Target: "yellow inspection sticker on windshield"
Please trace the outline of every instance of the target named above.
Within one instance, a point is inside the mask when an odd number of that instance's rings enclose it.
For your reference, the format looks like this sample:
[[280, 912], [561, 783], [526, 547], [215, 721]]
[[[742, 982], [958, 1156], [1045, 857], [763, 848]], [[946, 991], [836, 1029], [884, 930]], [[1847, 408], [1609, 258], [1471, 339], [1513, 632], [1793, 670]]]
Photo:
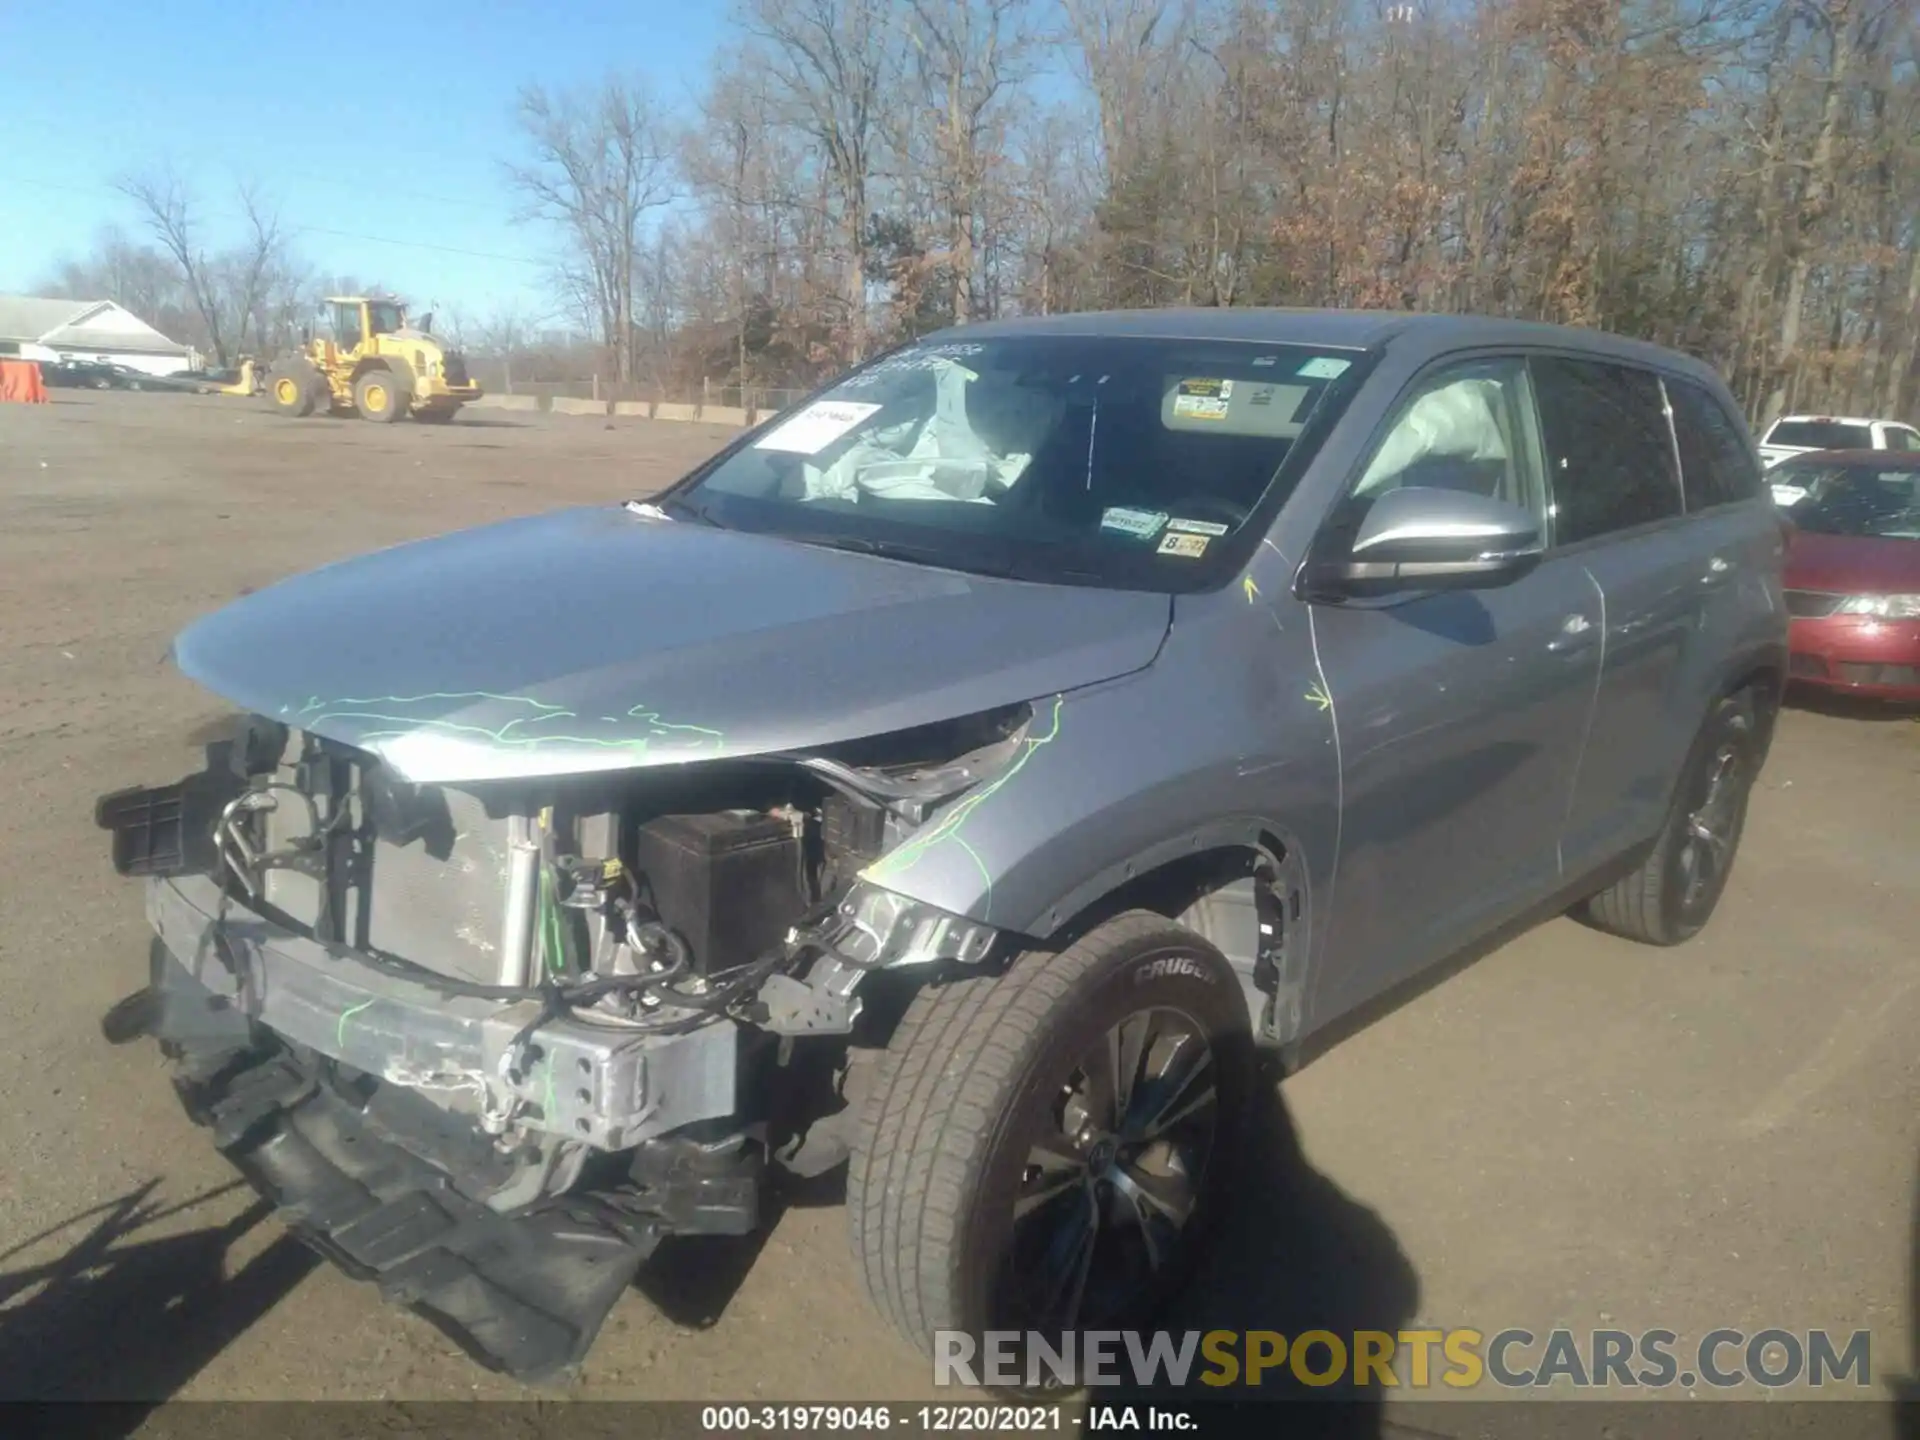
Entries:
[[1193, 558], [1202, 557], [1209, 546], [1211, 537], [1197, 534], [1170, 532], [1163, 537], [1156, 553]]
[[1200, 420], [1223, 420], [1227, 417], [1233, 388], [1233, 380], [1221, 378], [1191, 378], [1181, 380], [1178, 384], [1172, 413], [1185, 418]]

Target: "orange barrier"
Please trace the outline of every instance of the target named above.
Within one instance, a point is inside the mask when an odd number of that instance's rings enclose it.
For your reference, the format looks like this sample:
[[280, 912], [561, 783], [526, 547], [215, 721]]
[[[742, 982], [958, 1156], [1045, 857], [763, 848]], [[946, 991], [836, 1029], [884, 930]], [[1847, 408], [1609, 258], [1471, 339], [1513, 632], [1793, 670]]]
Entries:
[[48, 399], [39, 363], [31, 361], [0, 360], [0, 402], [47, 403]]

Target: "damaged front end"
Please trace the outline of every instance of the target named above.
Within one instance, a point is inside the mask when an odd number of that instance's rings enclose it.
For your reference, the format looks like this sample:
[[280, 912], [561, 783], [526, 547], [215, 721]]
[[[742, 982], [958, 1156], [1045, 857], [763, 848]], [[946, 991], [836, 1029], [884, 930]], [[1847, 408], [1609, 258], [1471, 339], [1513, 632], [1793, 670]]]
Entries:
[[411, 784], [372, 751], [257, 716], [208, 751], [206, 769], [172, 786], [109, 794], [97, 806], [120, 873], [144, 878], [154, 939], [149, 990], [116, 1010], [112, 1039], [152, 1034], [178, 1063], [175, 1083], [190, 1113], [300, 1236], [341, 1267], [433, 1321], [484, 1364], [527, 1380], [551, 1379], [579, 1362], [635, 1270], [666, 1235], [747, 1233], [759, 1224], [763, 1178], [770, 1164], [813, 1175], [845, 1158], [844, 1114], [865, 978], [880, 970], [994, 960], [997, 932], [886, 889], [877, 863], [1023, 752], [1032, 707], [1015, 705], [886, 737], [807, 751], [540, 779], [493, 779], [459, 786]]

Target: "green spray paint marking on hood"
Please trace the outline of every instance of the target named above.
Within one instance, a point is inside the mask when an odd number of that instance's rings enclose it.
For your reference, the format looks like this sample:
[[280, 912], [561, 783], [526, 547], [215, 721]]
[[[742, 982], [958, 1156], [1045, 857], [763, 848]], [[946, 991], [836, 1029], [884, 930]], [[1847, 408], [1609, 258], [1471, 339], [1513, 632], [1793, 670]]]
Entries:
[[[574, 711], [530, 697], [475, 691], [471, 692], [432, 692], [407, 696], [312, 698], [296, 712], [281, 711], [296, 725], [316, 730], [327, 721], [344, 720], [390, 725], [399, 728], [367, 731], [359, 737], [363, 745], [420, 734], [439, 734], [452, 738], [479, 739], [501, 749], [536, 749], [550, 747], [587, 747], [645, 753], [656, 745], [673, 744], [694, 751], [719, 751], [725, 746], [724, 732], [706, 727], [668, 722], [644, 703], [633, 706], [624, 716], [599, 716], [602, 723], [619, 725], [634, 720], [646, 729], [644, 734], [621, 736], [515, 732], [523, 728], [580, 718]], [[444, 701], [469, 701], [523, 707], [531, 711], [494, 727], [406, 713], [407, 707]]]

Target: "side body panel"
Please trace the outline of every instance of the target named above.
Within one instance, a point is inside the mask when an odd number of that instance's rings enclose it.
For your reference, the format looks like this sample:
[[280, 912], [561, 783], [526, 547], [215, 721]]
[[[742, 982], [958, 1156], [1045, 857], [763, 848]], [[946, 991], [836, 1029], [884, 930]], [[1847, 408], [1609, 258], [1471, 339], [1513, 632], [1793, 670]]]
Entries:
[[1496, 590], [1431, 595], [1390, 609], [1313, 608], [1319, 652], [1337, 708], [1343, 757], [1344, 809], [1337, 898], [1320, 963], [1314, 967], [1311, 1014], [1329, 1019], [1452, 953], [1558, 887], [1557, 841], [1584, 741], [1602, 649], [1600, 595], [1577, 560], [1550, 557], [1528, 576]]

